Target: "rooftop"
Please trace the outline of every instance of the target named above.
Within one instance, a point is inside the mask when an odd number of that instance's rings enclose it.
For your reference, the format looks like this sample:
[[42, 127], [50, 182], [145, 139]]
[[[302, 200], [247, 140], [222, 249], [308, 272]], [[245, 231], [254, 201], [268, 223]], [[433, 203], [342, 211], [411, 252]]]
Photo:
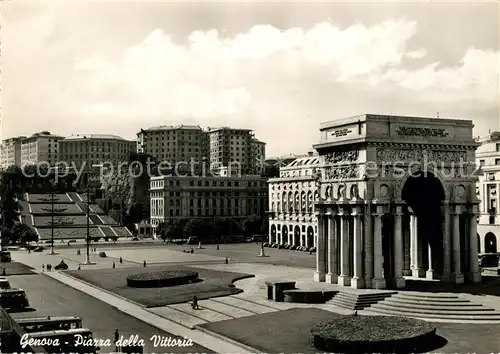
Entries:
[[114, 140], [129, 141], [119, 136], [110, 134], [75, 134], [77, 135], [72, 135], [64, 138], [63, 140], [65, 141], [72, 140], [85, 140], [89, 139], [94, 140]]
[[36, 133], [25, 139], [29, 139], [41, 137], [47, 137], [47, 138], [51, 137], [58, 138], [64, 138], [63, 136], [59, 136], [59, 135], [52, 134], [48, 131], [43, 131], [41, 132]]
[[239, 131], [249, 132], [253, 131], [252, 129], [242, 128], [221, 127], [207, 127], [209, 133], [210, 132], [214, 132], [222, 130], [226, 130]]
[[146, 129], [141, 129], [141, 132], [148, 131], [157, 131], [178, 130], [195, 130], [200, 131], [203, 129], [198, 125], [162, 125], [158, 126], [154, 126]]
[[311, 166], [311, 167], [315, 166], [319, 164], [319, 157], [314, 155], [312, 156], [301, 157], [296, 159], [286, 166], [285, 165], [286, 168], [291, 167], [304, 167]]

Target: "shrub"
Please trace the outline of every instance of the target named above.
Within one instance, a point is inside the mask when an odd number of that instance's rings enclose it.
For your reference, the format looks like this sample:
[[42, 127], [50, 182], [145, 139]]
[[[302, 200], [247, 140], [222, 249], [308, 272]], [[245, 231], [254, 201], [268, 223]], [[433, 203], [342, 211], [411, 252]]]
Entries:
[[430, 323], [420, 320], [402, 317], [384, 316], [343, 316], [330, 322], [322, 323], [315, 326], [310, 330], [310, 339], [313, 346], [318, 349], [327, 351], [340, 352], [402, 352], [415, 352], [417, 347], [422, 343], [432, 339], [435, 334], [435, 328]]
[[128, 286], [138, 288], [152, 288], [173, 286], [186, 284], [198, 281], [198, 273], [189, 271], [162, 271], [158, 272], [150, 272], [131, 275], [126, 278]]

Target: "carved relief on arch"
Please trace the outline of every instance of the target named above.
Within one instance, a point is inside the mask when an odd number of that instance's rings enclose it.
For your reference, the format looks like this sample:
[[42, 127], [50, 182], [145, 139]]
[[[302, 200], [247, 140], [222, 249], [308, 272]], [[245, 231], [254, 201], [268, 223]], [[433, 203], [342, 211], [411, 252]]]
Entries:
[[390, 189], [388, 185], [386, 184], [381, 184], [379, 188], [379, 198], [385, 199], [390, 197]]
[[346, 199], [346, 196], [347, 188], [346, 184], [341, 184], [338, 186], [337, 199], [341, 200], [342, 199]]
[[353, 199], [358, 199], [360, 198], [359, 193], [359, 188], [357, 184], [353, 184], [350, 189], [350, 198]]
[[466, 187], [463, 184], [459, 184], [454, 187], [454, 200], [457, 202], [464, 202], [467, 200], [467, 196], [466, 191], [467, 191]]

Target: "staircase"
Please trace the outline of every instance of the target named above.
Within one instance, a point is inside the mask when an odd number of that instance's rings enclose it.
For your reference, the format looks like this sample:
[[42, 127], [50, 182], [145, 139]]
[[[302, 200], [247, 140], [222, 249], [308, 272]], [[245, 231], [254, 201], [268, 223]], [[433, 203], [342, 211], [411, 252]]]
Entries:
[[328, 301], [327, 304], [331, 304], [339, 307], [351, 310], [361, 310], [371, 306], [392, 296], [398, 292], [385, 291], [383, 292], [369, 292], [365, 293], [353, 292], [341, 290], [332, 298], [334, 299]]
[[378, 314], [410, 317], [430, 320], [459, 321], [496, 321], [500, 322], [500, 312], [480, 304], [476, 304], [467, 299], [451, 294], [424, 293], [404, 292], [400, 292], [384, 300], [370, 306], [364, 313], [369, 314]]

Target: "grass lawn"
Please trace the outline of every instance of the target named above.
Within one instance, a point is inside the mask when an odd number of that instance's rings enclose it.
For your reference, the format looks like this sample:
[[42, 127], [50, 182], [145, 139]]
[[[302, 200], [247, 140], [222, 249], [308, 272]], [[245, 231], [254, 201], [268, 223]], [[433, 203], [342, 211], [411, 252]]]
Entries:
[[[175, 266], [164, 266], [132, 267], [110, 269], [71, 271], [65, 273], [126, 298], [147, 307], [156, 307], [191, 301], [195, 294], [199, 300], [206, 299], [213, 297], [224, 296], [235, 294], [242, 291], [232, 286], [232, 282], [243, 277], [252, 277], [253, 275], [229, 272], [225, 272], [191, 267]], [[203, 281], [191, 284], [159, 288], [131, 288], [127, 286], [126, 276], [149, 272], [155, 272], [168, 271], [176, 270], [196, 272]]]
[[36, 272], [34, 272], [33, 268], [21, 263], [15, 262], [3, 262], [1, 263], [0, 264], [0, 276], [2, 276], [1, 274], [3, 273], [3, 269], [5, 269], [6, 276], [13, 275], [23, 275], [36, 274]]
[[[320, 352], [309, 344], [309, 329], [316, 324], [344, 316], [314, 308], [298, 308], [289, 310], [205, 324], [198, 326], [239, 342], [253, 348], [258, 352], [273, 353], [306, 353], [311, 354]], [[437, 330], [440, 341], [432, 344], [425, 352], [461, 353], [471, 352], [478, 353], [497, 353], [500, 346], [500, 325], [445, 323], [431, 323]]]

